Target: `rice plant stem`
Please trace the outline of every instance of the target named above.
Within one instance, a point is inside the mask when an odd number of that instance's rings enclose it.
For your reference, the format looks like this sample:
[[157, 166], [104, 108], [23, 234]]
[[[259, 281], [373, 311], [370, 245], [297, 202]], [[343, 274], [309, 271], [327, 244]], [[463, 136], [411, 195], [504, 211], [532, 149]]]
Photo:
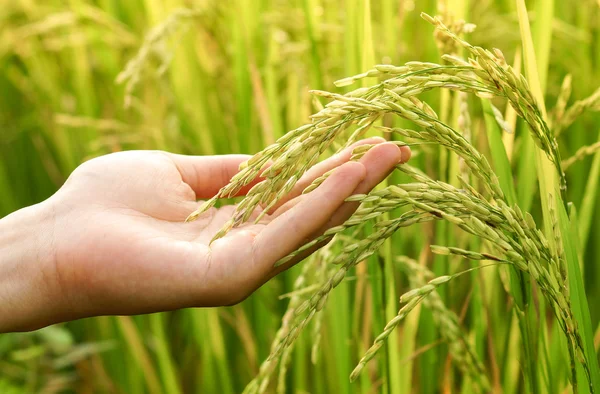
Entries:
[[170, 355], [164, 327], [163, 314], [152, 314], [149, 317], [152, 330], [156, 340], [156, 346], [159, 369], [164, 385], [165, 394], [178, 394], [182, 393], [176, 376], [174, 363]]

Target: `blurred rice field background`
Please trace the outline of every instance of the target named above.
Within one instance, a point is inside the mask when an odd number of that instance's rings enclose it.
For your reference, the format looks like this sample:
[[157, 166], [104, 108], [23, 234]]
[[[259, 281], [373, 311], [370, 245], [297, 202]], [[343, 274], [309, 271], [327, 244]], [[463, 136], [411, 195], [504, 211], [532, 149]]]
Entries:
[[[517, 5], [514, 0], [190, 0], [0, 0], [0, 217], [53, 195], [75, 167], [89, 158], [121, 150], [156, 149], [195, 155], [257, 152], [290, 130], [301, 126], [325, 103], [309, 95], [310, 88], [345, 93], [332, 82], [382, 64], [401, 65], [412, 60], [440, 62], [444, 43], [434, 38], [432, 26], [419, 17], [421, 12], [442, 16], [445, 21], [464, 19], [478, 27], [465, 37], [473, 44], [502, 50], [508, 62], [524, 69]], [[242, 304], [227, 308], [186, 310], [148, 316], [92, 318], [51, 327], [35, 332], [0, 336], [0, 393], [238, 393], [257, 375], [280, 325], [301, 264], [268, 283]], [[300, 335], [283, 378], [287, 393], [471, 393], [472, 383], [448, 353], [448, 347], [434, 322], [434, 311], [424, 305], [413, 312], [354, 384], [348, 378], [360, 358], [398, 308], [397, 296], [412, 287], [402, 272], [375, 256], [360, 266], [331, 295], [317, 329], [311, 327]], [[561, 346], [560, 333], [544, 305], [536, 310], [533, 344], [536, 360], [527, 359], [512, 303], [500, 280], [501, 269], [469, 274], [438, 292], [447, 307], [456, 312], [495, 392], [570, 392], [568, 357]], [[527, 1], [541, 85], [549, 108], [569, 104], [592, 95], [600, 85], [600, 4], [597, 0], [562, 1]], [[599, 200], [600, 154], [592, 152], [568, 168], [568, 198], [578, 209], [580, 224], [576, 230], [592, 326], [595, 331], [600, 319], [600, 253]], [[447, 241], [462, 237], [449, 226], [442, 223], [404, 229], [395, 235], [389, 252], [417, 260], [438, 274], [456, 271], [465, 264], [450, 256], [432, 256], [427, 247], [432, 239]], [[528, 149], [526, 126], [501, 102], [497, 104], [514, 133], [504, 135], [519, 198], [536, 219], [541, 218], [536, 174]], [[570, 157], [579, 149], [600, 139], [600, 99], [591, 97], [587, 110], [558, 136], [563, 159]], [[435, 179], [449, 180], [456, 157], [433, 145], [414, 146], [414, 164]], [[474, 144], [483, 152], [489, 152], [484, 114], [478, 99], [468, 101]], [[459, 111], [448, 91], [426, 92], [422, 97], [448, 121], [458, 120]], [[570, 73], [572, 92], [571, 99], [560, 86]], [[275, 392], [276, 378], [266, 392]]]

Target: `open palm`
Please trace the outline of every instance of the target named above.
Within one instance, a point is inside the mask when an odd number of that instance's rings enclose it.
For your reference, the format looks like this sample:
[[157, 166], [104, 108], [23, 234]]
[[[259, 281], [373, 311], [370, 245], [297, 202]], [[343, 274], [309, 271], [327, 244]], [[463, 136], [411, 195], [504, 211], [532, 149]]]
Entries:
[[[272, 268], [275, 262], [328, 229], [345, 221], [356, 210], [356, 204], [343, 201], [350, 195], [369, 191], [384, 179], [398, 162], [409, 160], [410, 151], [375, 137], [358, 143], [378, 144], [358, 162], [348, 162], [351, 152], [350, 148], [312, 168], [282, 202], [259, 223], [242, 225], [209, 246], [211, 238], [231, 216], [234, 207], [212, 208], [193, 223], [184, 223], [185, 218], [198, 207], [197, 199], [211, 198], [237, 172], [238, 166], [249, 156], [236, 155], [193, 157], [154, 151], [140, 151], [117, 153], [92, 160], [79, 167], [56, 195], [51, 198], [54, 218], [54, 272], [65, 301], [63, 311], [55, 315], [56, 321], [101, 314], [134, 314], [175, 309], [180, 307], [228, 305], [241, 301], [277, 273], [298, 262], [300, 258], [278, 268]], [[323, 173], [337, 167], [336, 171], [312, 193], [301, 195], [302, 190]]]

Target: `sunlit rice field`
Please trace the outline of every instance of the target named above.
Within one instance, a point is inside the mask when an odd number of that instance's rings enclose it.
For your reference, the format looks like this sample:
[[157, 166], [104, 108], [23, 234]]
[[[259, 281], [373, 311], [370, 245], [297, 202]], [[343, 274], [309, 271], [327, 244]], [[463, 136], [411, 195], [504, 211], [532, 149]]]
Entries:
[[[246, 217], [260, 203], [273, 203], [312, 165], [363, 137], [378, 136], [410, 146], [414, 157], [369, 194], [350, 197], [361, 205], [351, 219], [325, 233], [334, 239], [317, 253], [269, 282], [241, 304], [225, 308], [190, 309], [152, 315], [91, 318], [49, 327], [36, 332], [0, 335], [0, 393], [451, 393], [600, 393], [600, 305], [600, 211], [595, 209], [600, 200], [600, 3], [596, 0], [346, 0], [128, 0], [6, 0], [0, 1], [0, 217], [50, 197], [78, 165], [97, 156], [125, 150], [160, 150], [195, 155], [242, 153], [257, 155], [245, 165], [226, 191], [237, 190], [270, 162], [277, 171], [268, 172], [265, 184], [247, 196], [236, 217]], [[203, 205], [196, 214], [212, 205], [232, 202], [225, 191]], [[372, 146], [355, 148], [352, 160], [359, 160]], [[316, 180], [305, 192], [317, 189], [325, 177]], [[244, 224], [231, 220], [230, 228]]]

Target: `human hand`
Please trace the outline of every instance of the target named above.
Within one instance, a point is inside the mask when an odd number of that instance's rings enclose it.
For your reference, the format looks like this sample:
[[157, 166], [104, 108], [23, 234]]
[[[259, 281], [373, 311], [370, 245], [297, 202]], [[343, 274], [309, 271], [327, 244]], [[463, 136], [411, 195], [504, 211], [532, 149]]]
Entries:
[[[18, 256], [21, 266], [11, 265], [10, 273], [19, 272], [20, 294], [4, 294], [7, 305], [28, 306], [15, 315], [13, 324], [0, 323], [0, 331], [37, 328], [50, 324], [94, 315], [139, 314], [189, 307], [230, 305], [241, 301], [276, 274], [298, 262], [303, 256], [275, 269], [274, 263], [307, 242], [349, 218], [358, 205], [343, 201], [352, 194], [367, 193], [387, 176], [396, 164], [410, 159], [410, 150], [406, 147], [400, 148], [379, 138], [371, 138], [355, 144], [377, 144], [358, 162], [348, 162], [352, 148], [313, 166], [279, 206], [257, 224], [243, 224], [209, 246], [211, 238], [231, 216], [234, 206], [211, 209], [193, 223], [184, 223], [185, 218], [198, 207], [197, 199], [211, 198], [236, 173], [239, 165], [250, 156], [235, 155], [192, 157], [154, 151], [121, 152], [93, 159], [79, 167], [55, 195], [19, 218], [18, 212], [1, 221], [11, 223], [13, 228], [34, 220], [29, 237], [35, 251]], [[336, 171], [313, 192], [301, 196], [303, 189], [325, 172], [337, 167]], [[0, 236], [0, 275], [3, 262]], [[23, 238], [13, 234], [12, 240]]]

